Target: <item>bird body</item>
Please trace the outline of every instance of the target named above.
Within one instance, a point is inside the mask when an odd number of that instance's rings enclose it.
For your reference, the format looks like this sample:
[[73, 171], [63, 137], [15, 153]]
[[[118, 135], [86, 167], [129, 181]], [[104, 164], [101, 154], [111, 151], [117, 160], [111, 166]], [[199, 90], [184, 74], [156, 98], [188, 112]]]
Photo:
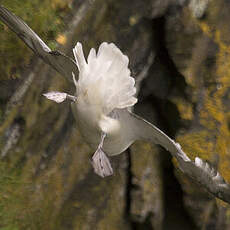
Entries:
[[[134, 140], [130, 135], [126, 135], [129, 128], [122, 117], [122, 111], [116, 113], [117, 119], [108, 116], [100, 115], [102, 116], [95, 115], [94, 110], [91, 114], [89, 113], [93, 107], [89, 108], [85, 110], [79, 109], [76, 103], [72, 102], [71, 105], [72, 109], [76, 122], [77, 127], [79, 128], [80, 132], [84, 139], [90, 146], [94, 150], [96, 150], [101, 140], [101, 132], [105, 131], [106, 135], [102, 149], [106, 154], [110, 156], [117, 155], [121, 153], [127, 149], [134, 141]], [[102, 131], [101, 125], [104, 129]], [[90, 114], [89, 116], [86, 114]], [[118, 116], [119, 113], [119, 118]]]
[[[182, 151], [181, 146], [152, 124], [146, 121], [142, 118], [129, 111], [129, 107], [133, 106], [137, 101], [135, 97], [136, 90], [134, 85], [135, 81], [130, 75], [130, 71], [128, 68], [128, 57], [124, 55], [114, 44], [102, 43], [97, 53], [94, 49], [91, 49], [86, 62], [81, 45], [79, 42], [73, 50], [76, 61], [58, 51], [52, 51], [26, 23], [21, 19], [2, 6], [0, 6], [0, 19], [10, 28], [41, 58], [63, 76], [75, 84], [76, 88], [76, 92], [74, 96], [59, 92], [50, 92], [43, 95], [59, 104], [65, 100], [70, 100], [73, 113], [80, 131], [85, 140], [95, 152], [92, 158], [92, 163], [95, 173], [102, 177], [108, 176], [113, 174], [113, 170], [108, 159], [107, 155], [111, 156], [119, 154], [129, 147], [136, 140], [145, 140], [160, 145], [171, 153], [177, 160], [179, 164], [179, 168], [185, 173], [196, 180], [215, 196], [229, 203], [230, 203], [230, 186], [217, 171], [206, 162], [197, 157], [194, 162]], [[74, 79], [78, 74], [78, 80]]]
[[74, 82], [76, 87], [76, 96], [77, 100], [71, 104], [72, 109], [79, 128], [82, 135], [92, 148], [95, 149], [100, 145], [102, 132], [105, 136], [102, 148], [106, 153], [108, 155], [116, 155], [128, 148], [133, 141], [130, 134], [128, 135], [127, 130], [129, 130], [128, 124], [123, 118], [122, 113], [126, 108], [131, 106], [137, 102], [137, 100], [134, 96], [136, 90], [134, 85], [135, 81], [130, 75], [130, 71], [128, 68], [128, 59], [113, 43], [109, 44], [105, 42], [100, 45], [97, 55], [95, 49], [91, 49], [86, 62], [81, 43], [77, 43], [73, 51], [79, 71], [79, 78], [77, 82], [74, 78]]

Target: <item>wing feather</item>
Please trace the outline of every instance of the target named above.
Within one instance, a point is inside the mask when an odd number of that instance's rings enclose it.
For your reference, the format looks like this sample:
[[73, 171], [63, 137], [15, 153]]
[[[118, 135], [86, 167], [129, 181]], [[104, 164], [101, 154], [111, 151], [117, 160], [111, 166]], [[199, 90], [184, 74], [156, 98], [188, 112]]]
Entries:
[[129, 60], [127, 56], [123, 54], [120, 50], [115, 44], [103, 42], [99, 47], [97, 54], [95, 50], [91, 49], [87, 59], [87, 64], [83, 53], [82, 46], [79, 42], [73, 50], [76, 61], [80, 71], [78, 84], [77, 91], [86, 97], [89, 104], [94, 104], [97, 100], [97, 104], [101, 106], [104, 113], [108, 114], [114, 109], [122, 109], [133, 105], [138, 101], [135, 97], [136, 90], [135, 85], [135, 80], [131, 75], [130, 71], [128, 67]]
[[78, 76], [78, 70], [76, 64], [74, 60], [58, 51], [52, 51], [33, 30], [21, 19], [2, 6], [0, 4], [0, 20], [5, 24], [13, 31], [17, 34], [20, 39], [25, 42], [25, 44], [33, 50], [36, 55], [43, 59], [43, 61], [50, 65], [52, 67], [62, 75], [72, 82], [72, 72], [74, 72], [75, 76]]
[[160, 145], [171, 153], [177, 160], [179, 164], [180, 169], [186, 174], [202, 185], [211, 193], [215, 196], [229, 203], [230, 203], [230, 184], [226, 183], [223, 177], [208, 163], [197, 157], [196, 156], [195, 162], [191, 160], [183, 151], [180, 145], [166, 135], [166, 134], [156, 127], [142, 118], [128, 111], [129, 115], [130, 125], [132, 128], [133, 134], [136, 140], [147, 140]]

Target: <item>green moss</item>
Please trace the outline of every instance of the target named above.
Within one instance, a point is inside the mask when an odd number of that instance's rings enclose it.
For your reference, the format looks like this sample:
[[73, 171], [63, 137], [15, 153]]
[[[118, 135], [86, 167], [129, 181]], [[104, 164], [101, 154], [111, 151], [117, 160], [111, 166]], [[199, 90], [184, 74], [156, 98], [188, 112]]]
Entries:
[[16, 195], [21, 183], [22, 183], [20, 179], [20, 170], [16, 169], [10, 169], [6, 163], [1, 161], [0, 166], [0, 229], [5, 229], [14, 230], [19, 229], [18, 227], [17, 218], [19, 218], [20, 214], [20, 209], [19, 207], [23, 204], [20, 196]]
[[[0, 135], [4, 134], [6, 129], [11, 125], [17, 115], [24, 118], [25, 124], [24, 128], [16, 147], [10, 150], [5, 160], [4, 167], [9, 167], [2, 179], [4, 185], [0, 197], [4, 198], [0, 206], [4, 208], [0, 210], [3, 223], [0, 216], [0, 227], [11, 229], [29, 229], [33, 230], [68, 229], [64, 226], [71, 224], [76, 229], [81, 229], [87, 223], [89, 214], [92, 209], [92, 217], [94, 222], [94, 213], [97, 213], [99, 219], [105, 217], [105, 220], [100, 222], [100, 229], [108, 229], [113, 222], [120, 226], [122, 216], [125, 192], [123, 191], [125, 180], [123, 172], [116, 177], [101, 180], [91, 173], [92, 171], [89, 161], [90, 153], [92, 153], [79, 136], [78, 131], [65, 125], [68, 113], [68, 104], [57, 105], [41, 97], [43, 90], [63, 90], [66, 86], [66, 82], [60, 78], [45, 79], [45, 74], [34, 80], [30, 86], [20, 105], [13, 108], [0, 127]], [[83, 20], [76, 29], [74, 39], [85, 42], [84, 46], [95, 47], [104, 40], [112, 41], [116, 38], [110, 24], [112, 19], [108, 20], [109, 16], [107, 2], [103, 0], [96, 2], [86, 13]], [[8, 5], [1, 3], [23, 18], [41, 37], [52, 40], [57, 32], [49, 33], [47, 29], [57, 30], [49, 27], [51, 23], [60, 26], [58, 21], [52, 22], [53, 12], [46, 20], [45, 15], [51, 9], [46, 5], [50, 2], [60, 6], [63, 2], [59, 0], [27, 1], [11, 1]], [[29, 49], [20, 41], [12, 51], [18, 57], [12, 57], [8, 63], [14, 63], [21, 58], [24, 64], [33, 52], [28, 53]], [[26, 7], [35, 7], [32, 13], [42, 11], [44, 19], [37, 13], [32, 15]], [[5, 32], [5, 40], [8, 35], [15, 37], [15, 43], [19, 39], [12, 33]], [[11, 176], [16, 183], [7, 183], [7, 176]], [[10, 9], [10, 3], [16, 3], [15, 7]], [[63, 134], [63, 129], [68, 129], [68, 134]], [[36, 83], [45, 82], [45, 87]], [[35, 20], [42, 21], [39, 25]], [[56, 150], [55, 144], [59, 145]], [[92, 228], [96, 226], [93, 222]], [[88, 26], [92, 26], [91, 31]], [[56, 137], [60, 137], [56, 142]], [[27, 12], [19, 12], [25, 10]]]
[[[31, 1], [29, 0], [2, 0], [0, 4], [11, 10], [15, 14], [20, 17], [49, 45], [53, 48], [55, 48], [54, 41], [57, 35], [63, 28], [63, 24], [61, 18], [67, 11], [67, 5], [69, 1], [65, 1], [64, 5], [59, 3], [59, 1], [55, 0], [46, 0], [42, 1], [36, 0]], [[7, 26], [0, 22], [0, 53], [4, 55], [2, 55], [0, 61], [0, 79], [16, 78], [20, 76], [19, 74], [20, 70], [26, 65], [28, 65], [30, 59], [33, 53], [23, 42], [19, 40], [17, 36], [12, 32], [11, 32]]]

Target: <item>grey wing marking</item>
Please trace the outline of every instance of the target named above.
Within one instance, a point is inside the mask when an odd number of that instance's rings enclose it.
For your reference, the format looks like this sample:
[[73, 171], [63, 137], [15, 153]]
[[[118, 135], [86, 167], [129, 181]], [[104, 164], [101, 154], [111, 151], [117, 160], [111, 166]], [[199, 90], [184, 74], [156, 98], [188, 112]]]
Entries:
[[51, 66], [62, 75], [72, 82], [72, 72], [74, 72], [75, 76], [78, 76], [78, 70], [76, 64], [74, 60], [58, 51], [52, 51], [33, 30], [21, 19], [2, 6], [0, 4], [0, 20], [7, 25], [10, 29], [16, 33], [21, 40], [25, 42], [25, 44], [33, 50], [35, 54], [42, 58], [44, 62], [45, 62]]
[[50, 65], [58, 72], [65, 77], [68, 81], [73, 82], [72, 74], [73, 72], [76, 77], [78, 76], [78, 69], [76, 64], [74, 60], [59, 51], [51, 51], [47, 57], [47, 61], [46, 62]]
[[133, 113], [129, 112], [131, 121], [132, 123], [132, 129], [135, 136], [135, 140], [144, 140], [149, 141], [155, 144], [159, 144], [160, 145], [172, 154], [174, 157], [183, 159], [185, 161], [190, 161], [190, 160], [187, 156], [182, 150], [179, 144], [165, 134], [165, 133], [149, 122], [145, 120], [137, 115]]
[[223, 177], [208, 163], [197, 157], [196, 156], [195, 162], [191, 160], [183, 151], [180, 145], [170, 138], [164, 133], [159, 129], [150, 123], [146, 121], [140, 117], [130, 112], [129, 111], [130, 121], [130, 125], [132, 126], [134, 135], [136, 140], [145, 140], [150, 141], [156, 144], [160, 144], [164, 148], [170, 152], [177, 160], [179, 164], [179, 168], [186, 174], [202, 185], [211, 193], [215, 196], [225, 201], [226, 202], [230, 203], [230, 184], [226, 183]]
[[46, 51], [46, 52], [50, 52], [51, 51], [50, 49], [39, 37], [23, 20], [18, 17], [2, 6], [0, 4], [0, 19], [24, 41], [32, 50], [34, 50], [34, 46], [33, 41], [35, 41], [39, 42], [40, 46], [42, 46], [42, 49]]

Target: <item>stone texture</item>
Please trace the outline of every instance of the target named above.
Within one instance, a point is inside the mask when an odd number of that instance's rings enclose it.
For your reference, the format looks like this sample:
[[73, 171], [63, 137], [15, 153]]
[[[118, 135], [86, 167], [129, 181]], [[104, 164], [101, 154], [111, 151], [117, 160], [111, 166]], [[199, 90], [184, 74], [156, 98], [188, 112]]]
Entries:
[[148, 143], [137, 142], [131, 147], [132, 155], [132, 159], [131, 163], [132, 167], [132, 184], [133, 188], [131, 191], [131, 203], [130, 214], [133, 220], [133, 221], [143, 223], [149, 221], [154, 228], [155, 229], [161, 229], [163, 221], [163, 188], [162, 181], [159, 179], [162, 178], [162, 174], [159, 162], [159, 149], [156, 148], [156, 146], [152, 146]]
[[[175, 94], [171, 96], [171, 99], [177, 106], [184, 123], [184, 127], [177, 136], [177, 140], [181, 143], [184, 149], [192, 158], [198, 156], [209, 161], [218, 168], [227, 181], [229, 181], [229, 143], [230, 138], [229, 131], [229, 106], [226, 100], [229, 93], [229, 31], [229, 10], [230, 4], [226, 1], [218, 1], [218, 5], [213, 1], [200, 1], [196, 4], [197, 1], [191, 1], [189, 5], [178, 12], [170, 14], [166, 20], [166, 45], [170, 55], [178, 70], [184, 76], [187, 86], [187, 93], [189, 100], [181, 99]], [[197, 225], [203, 229], [229, 229], [228, 207], [223, 209], [224, 203], [216, 200], [187, 178], [178, 173], [185, 195], [185, 203], [189, 212], [194, 219]]]
[[[112, 158], [112, 163], [115, 169], [115, 176], [103, 179], [95, 176], [89, 161], [92, 152], [84, 142], [75, 126], [68, 103], [57, 105], [40, 96], [50, 90], [60, 90], [71, 93], [73, 88], [45, 64], [35, 58], [28, 69], [22, 72], [20, 80], [8, 91], [9, 82], [0, 85], [1, 100], [7, 101], [2, 107], [0, 123], [0, 147], [3, 157], [0, 163], [0, 229], [58, 229], [62, 230], [81, 229], [159, 229], [228, 229], [230, 225], [229, 207], [222, 202], [218, 201], [179, 171], [176, 162], [173, 167], [170, 154], [157, 147], [141, 142], [135, 143], [127, 153]], [[225, 0], [216, 1], [198, 0], [184, 1], [168, 0], [164, 1], [154, 0], [138, 1], [121, 0], [115, 1], [96, 0], [94, 1], [75, 1], [68, 21], [69, 29], [58, 38], [61, 50], [72, 55], [71, 50], [77, 41], [82, 41], [86, 54], [91, 47], [97, 47], [103, 41], [114, 42], [130, 59], [130, 68], [137, 81], [139, 102], [135, 108], [136, 112], [155, 124], [172, 137], [176, 137], [190, 157], [198, 156], [212, 162], [229, 182], [230, 178], [229, 169], [229, 122], [230, 118], [229, 107], [229, 24], [229, 3]]]
[[[74, 89], [68, 83], [41, 61], [36, 60], [29, 71], [22, 73], [22, 80], [8, 103], [0, 128], [2, 157], [3, 155], [2, 168], [9, 168], [0, 179], [3, 185], [1, 192], [3, 198], [1, 202], [2, 210], [0, 227], [4, 227], [20, 229], [69, 229], [130, 229], [131, 225], [127, 206], [128, 200], [127, 196], [129, 168], [126, 154], [113, 158], [112, 163], [114, 167], [115, 176], [103, 179], [94, 174], [89, 160], [92, 152], [84, 142], [75, 126], [68, 102], [58, 105], [46, 100], [41, 95], [45, 92], [52, 90], [62, 90], [70, 93]], [[74, 6], [73, 13], [77, 15], [70, 22], [70, 29], [58, 39], [63, 44], [62, 51], [71, 55], [72, 48], [77, 41], [82, 41], [86, 54], [91, 47], [97, 47], [102, 41], [114, 42], [130, 57], [131, 64], [134, 68], [134, 75], [138, 76], [151, 52], [151, 24], [143, 21], [144, 10], [135, 11], [139, 2], [136, 0], [128, 12], [129, 1], [108, 1], [98, 0], [81, 2]], [[16, 141], [10, 138], [14, 127], [19, 127], [20, 133]], [[12, 183], [7, 181], [5, 177], [12, 177]], [[11, 143], [9, 148], [7, 142]], [[138, 50], [141, 45], [142, 49]]]

